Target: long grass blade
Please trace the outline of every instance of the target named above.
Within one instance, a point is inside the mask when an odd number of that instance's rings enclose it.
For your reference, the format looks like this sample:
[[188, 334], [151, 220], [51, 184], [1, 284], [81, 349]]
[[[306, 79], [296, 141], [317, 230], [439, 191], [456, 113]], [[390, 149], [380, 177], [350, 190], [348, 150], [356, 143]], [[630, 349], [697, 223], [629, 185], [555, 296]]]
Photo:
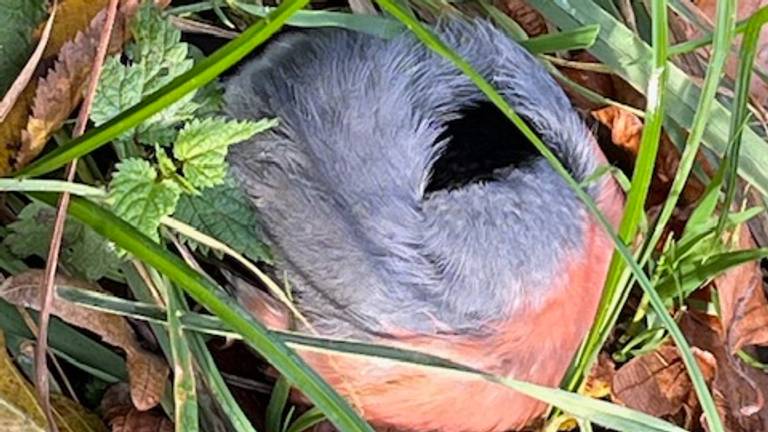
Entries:
[[[191, 269], [177, 256], [167, 251], [131, 226], [108, 211], [79, 197], [73, 197], [70, 208], [70, 214], [90, 226], [98, 233], [111, 240], [117, 245], [156, 269], [187, 292], [195, 301], [204, 306], [242, 336], [245, 341], [300, 390], [316, 405], [322, 410], [333, 424], [345, 431], [372, 431], [369, 425], [362, 420], [349, 405], [300, 358], [279, 339], [270, 334], [263, 325], [254, 319], [233, 299], [229, 297], [208, 279]], [[56, 201], [56, 194], [34, 193], [35, 198], [53, 205]]]
[[[640, 224], [645, 212], [645, 206], [658, 152], [664, 118], [664, 100], [666, 92], [668, 39], [668, 22], [666, 1], [662, 0], [654, 0], [651, 5], [652, 20], [653, 66], [654, 70], [649, 85], [644, 127], [624, 212], [618, 231], [619, 238], [628, 245], [638, 233]], [[626, 268], [624, 261], [616, 251], [612, 258], [606, 278], [605, 287], [594, 324], [565, 381], [564, 388], [575, 391], [598, 354], [621, 310], [628, 286], [621, 285], [621, 277]]]
[[[300, 349], [392, 360], [429, 368], [438, 369], [443, 373], [455, 373], [492, 382], [554, 405], [576, 416], [612, 429], [629, 432], [648, 431], [658, 431], [681, 432], [683, 429], [649, 415], [610, 403], [558, 389], [549, 388], [486, 373], [445, 359], [420, 352], [359, 342], [353, 342], [287, 332], [269, 332], [287, 343]], [[123, 314], [137, 318], [165, 324], [166, 314], [156, 306], [117, 298], [107, 294], [91, 292], [76, 288], [61, 286], [56, 288], [62, 298], [83, 306], [107, 312]], [[239, 336], [231, 331], [227, 326], [215, 317], [193, 313], [187, 313], [180, 319], [188, 330], [199, 331], [214, 335]]]
[[573, 178], [551, 151], [541, 141], [492, 86], [473, 67], [436, 37], [433, 33], [412, 17], [396, 3], [391, 0], [376, 0], [382, 7], [402, 22], [428, 47], [454, 63], [488, 98], [491, 102], [515, 124], [521, 132], [542, 155], [573, 190], [613, 241], [616, 248], [628, 264], [638, 282], [650, 299], [651, 304], [680, 351], [681, 356], [690, 376], [697, 395], [707, 416], [708, 423], [712, 431], [723, 431], [722, 426], [716, 410], [713, 398], [708, 389], [702, 373], [684, 336], [674, 320], [666, 309], [664, 303], [654, 289], [650, 281], [629, 250], [621, 240], [594, 201]]

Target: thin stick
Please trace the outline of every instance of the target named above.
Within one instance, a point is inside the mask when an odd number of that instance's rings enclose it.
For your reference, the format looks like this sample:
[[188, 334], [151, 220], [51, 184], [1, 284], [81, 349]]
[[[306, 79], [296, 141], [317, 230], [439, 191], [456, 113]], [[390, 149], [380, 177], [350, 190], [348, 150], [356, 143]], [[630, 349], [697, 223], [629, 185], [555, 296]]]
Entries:
[[[41, 295], [41, 308], [40, 312], [38, 341], [35, 352], [35, 364], [36, 384], [39, 401], [47, 419], [48, 430], [54, 432], [58, 431], [53, 415], [50, 400], [50, 391], [49, 374], [47, 366], [47, 348], [48, 330], [54, 295], [54, 283], [63, 233], [66, 213], [68, 208], [70, 196], [68, 192], [63, 192], [59, 199], [49, 252], [46, 263], [45, 273]], [[94, 96], [108, 48], [116, 17], [119, 0], [110, 0], [107, 10], [102, 34], [98, 44], [93, 64], [91, 69], [89, 82], [80, 111], [78, 115], [73, 133], [74, 138], [81, 136], [85, 130]], [[73, 182], [77, 163], [76, 159], [71, 161], [66, 170], [66, 177], [68, 182]]]

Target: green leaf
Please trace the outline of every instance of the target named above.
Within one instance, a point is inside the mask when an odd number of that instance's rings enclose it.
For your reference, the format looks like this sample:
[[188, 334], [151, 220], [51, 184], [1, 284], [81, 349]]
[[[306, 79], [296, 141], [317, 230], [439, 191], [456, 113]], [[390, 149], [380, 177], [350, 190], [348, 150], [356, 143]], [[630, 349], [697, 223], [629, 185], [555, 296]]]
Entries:
[[24, 66], [34, 48], [32, 37], [33, 32], [36, 26], [46, 18], [46, 0], [0, 0], [0, 60], [0, 96], [7, 91], [19, 72]]
[[145, 76], [144, 94], [151, 93], [170, 82], [175, 77], [189, 70], [193, 65], [193, 61], [188, 58], [189, 46], [181, 41], [181, 32], [160, 15], [159, 10], [147, 1], [144, 6], [140, 8], [133, 23], [132, 30], [135, 43], [127, 48], [127, 54], [134, 62], [143, 65]]
[[102, 125], [126, 109], [138, 103], [141, 99], [144, 80], [144, 69], [136, 65], [128, 66], [121, 64], [118, 56], [114, 56], [107, 59], [104, 64], [100, 80], [94, 98], [91, 111], [91, 118], [97, 126]]
[[[67, 218], [63, 235], [60, 256], [60, 262], [69, 271], [77, 276], [92, 280], [97, 280], [110, 274], [115, 274], [120, 263], [113, 245], [100, 236], [90, 228], [71, 218]], [[39, 202], [33, 202], [25, 207], [18, 215], [18, 220], [8, 225], [9, 233], [3, 243], [17, 258], [24, 258], [35, 256], [43, 259], [47, 258], [55, 217], [55, 209]]]
[[232, 144], [246, 140], [255, 134], [275, 125], [276, 120], [262, 120], [258, 122], [242, 121], [231, 121], [221, 118], [208, 118], [201, 120], [193, 120], [186, 124], [179, 134], [173, 150], [175, 158], [183, 163], [183, 173], [193, 186], [203, 188], [218, 185], [224, 180], [227, 170], [225, 159], [228, 147]]
[[[96, 125], [102, 125], [124, 111], [138, 104], [142, 98], [166, 84], [179, 75], [191, 69], [194, 62], [189, 56], [189, 46], [181, 41], [181, 32], [170, 24], [151, 3], [147, 3], [139, 11], [133, 25], [134, 43], [127, 47], [128, 56], [131, 60], [131, 65], [127, 66], [120, 63], [119, 56], [113, 56], [106, 61], [94, 102], [91, 117]], [[194, 101], [196, 92], [191, 92], [119, 138], [125, 140], [134, 137], [138, 142], [151, 145], [155, 144], [168, 145], [174, 141], [177, 133], [176, 127], [180, 122], [192, 118], [201, 107], [200, 103]]]
[[148, 162], [142, 159], [132, 158], [125, 160], [117, 165], [117, 171], [110, 184], [110, 196], [115, 214], [132, 224], [140, 231], [156, 241], [159, 241], [158, 227], [163, 216], [170, 215], [174, 210], [182, 190], [177, 183], [168, 179], [158, 179], [157, 170]]
[[[235, 185], [233, 180], [228, 177], [223, 184], [212, 188], [203, 189], [199, 196], [183, 194], [178, 203], [174, 217], [219, 240], [238, 252], [244, 254], [253, 260], [270, 262], [271, 258], [267, 249], [261, 239], [261, 231], [258, 220], [249, 202], [241, 190]], [[208, 252], [207, 248], [189, 239], [185, 239], [192, 249], [199, 248], [204, 252]]]

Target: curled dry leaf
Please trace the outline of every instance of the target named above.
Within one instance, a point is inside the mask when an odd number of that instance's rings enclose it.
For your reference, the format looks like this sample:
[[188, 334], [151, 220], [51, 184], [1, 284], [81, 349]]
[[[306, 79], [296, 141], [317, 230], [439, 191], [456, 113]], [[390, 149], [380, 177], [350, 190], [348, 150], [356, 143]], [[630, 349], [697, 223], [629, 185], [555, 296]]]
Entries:
[[[157, 405], [164, 392], [169, 370], [164, 360], [155, 355], [144, 350], [136, 339], [135, 334], [125, 319], [119, 316], [85, 308], [58, 298], [54, 299], [52, 313], [68, 323], [84, 328], [97, 334], [107, 343], [120, 348], [126, 352], [126, 360], [131, 386], [131, 395], [134, 405], [141, 410], [147, 410]], [[7, 279], [0, 287], [0, 297], [13, 304], [39, 310], [40, 289], [44, 275], [42, 270], [31, 270]], [[58, 275], [55, 282], [56, 286], [67, 286], [82, 289], [101, 291], [98, 286], [84, 281]]]
[[745, 364], [728, 352], [723, 337], [723, 327], [717, 317], [695, 312], [689, 312], [684, 315], [680, 322], [680, 326], [686, 337], [691, 343], [714, 354], [718, 368], [712, 385], [713, 395], [725, 427], [730, 432], [751, 432], [768, 430], [768, 410], [765, 403], [765, 391], [768, 387], [768, 375]]
[[126, 384], [122, 383], [111, 386], [105, 394], [100, 405], [104, 416], [104, 420], [109, 424], [112, 432], [172, 432], [174, 429], [174, 425], [167, 417], [157, 410], [139, 411], [132, 405], [130, 398], [130, 389]]
[[[685, 423], [688, 427], [696, 417], [699, 410], [698, 402], [691, 382], [676, 347], [669, 345], [664, 345], [655, 351], [632, 359], [617, 371], [613, 379], [612, 400], [657, 417], [676, 415], [682, 411], [685, 415]], [[717, 368], [715, 360], [711, 353], [695, 348], [694, 354], [707, 382], [714, 378]]]
[[538, 36], [547, 33], [548, 30], [546, 20], [533, 7], [529, 6], [528, 2], [523, 0], [505, 0], [499, 4], [499, 8], [519, 24], [529, 36]]
[[595, 398], [600, 399], [610, 395], [613, 381], [616, 371], [616, 366], [612, 359], [605, 353], [601, 353], [596, 364], [593, 367], [585, 382], [583, 390], [583, 394]]
[[[745, 346], [756, 345], [768, 345], [768, 302], [765, 294], [759, 262], [749, 262], [730, 269], [715, 279], [713, 283], [718, 293], [720, 304], [722, 326], [725, 330], [724, 340], [729, 353], [734, 354]], [[738, 249], [750, 249], [756, 246], [746, 225], [742, 225], [735, 230], [734, 239]]]
[[[45, 432], [45, 418], [43, 412], [36, 399], [34, 390], [14, 364], [6, 352], [4, 335], [0, 331], [0, 429], [4, 432]], [[54, 415], [58, 429], [62, 432], [100, 432], [107, 430], [98, 417], [73, 401], [58, 394], [53, 394], [52, 399]]]
[[[592, 116], [611, 131], [611, 138], [613, 143], [630, 154], [634, 160], [639, 151], [643, 128], [643, 122], [634, 114], [615, 106], [609, 106], [592, 112]], [[666, 134], [662, 134], [656, 161], [648, 202], [652, 206], [662, 203], [666, 198], [676, 173], [680, 157], [680, 153]], [[696, 202], [704, 190], [704, 186], [692, 175], [685, 186], [682, 196], [682, 201], [684, 205]], [[696, 158], [704, 165], [704, 158]]]

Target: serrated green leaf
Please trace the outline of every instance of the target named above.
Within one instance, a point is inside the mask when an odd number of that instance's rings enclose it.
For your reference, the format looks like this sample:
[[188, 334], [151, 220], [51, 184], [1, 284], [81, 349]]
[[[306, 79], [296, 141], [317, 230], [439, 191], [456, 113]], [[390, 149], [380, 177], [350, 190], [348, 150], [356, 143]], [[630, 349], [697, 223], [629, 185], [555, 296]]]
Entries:
[[126, 66], [121, 64], [118, 56], [114, 56], [107, 59], [104, 64], [100, 80], [94, 98], [91, 111], [91, 118], [97, 126], [102, 125], [126, 109], [136, 104], [141, 100], [143, 93], [144, 73], [143, 68], [136, 66]]
[[133, 23], [132, 32], [135, 43], [128, 47], [127, 54], [134, 62], [143, 65], [145, 76], [145, 95], [154, 92], [180, 74], [190, 69], [194, 62], [188, 58], [188, 44], [181, 42], [181, 31], [176, 28], [161, 15], [159, 11], [151, 2], [147, 2], [139, 10]]
[[[67, 218], [61, 247], [60, 263], [69, 271], [79, 277], [83, 277], [90, 280], [97, 280], [107, 275], [116, 273], [121, 262], [117, 256], [114, 246], [90, 228], [71, 218]], [[55, 217], [55, 209], [41, 203], [33, 202], [25, 207], [19, 214], [17, 221], [8, 225], [10, 232], [3, 242], [16, 257], [21, 258], [36, 256], [42, 259], [47, 259]]]
[[45, 9], [47, 2], [43, 0], [0, 0], [0, 60], [0, 96], [6, 92], [16, 77], [18, 73], [25, 65], [34, 47], [32, 36], [35, 27], [45, 19], [46, 13]]
[[110, 183], [110, 198], [115, 214], [132, 224], [143, 233], [156, 241], [159, 241], [158, 227], [162, 217], [172, 214], [181, 193], [181, 188], [174, 181], [167, 179], [158, 179], [157, 171], [150, 163], [141, 159], [131, 158], [123, 161], [117, 165], [117, 171]]
[[202, 188], [216, 186], [224, 180], [227, 170], [225, 159], [229, 145], [233, 144], [247, 139], [259, 132], [272, 127], [276, 124], [276, 120], [261, 120], [257, 122], [243, 121], [232, 121], [221, 118], [207, 118], [200, 120], [193, 120], [186, 124], [179, 134], [173, 150], [175, 158], [183, 163], [182, 171], [189, 182], [196, 187]]
[[[231, 178], [227, 177], [224, 183], [218, 186], [202, 190], [200, 196], [183, 195], [179, 200], [174, 217], [194, 227], [200, 231], [223, 242], [236, 251], [245, 255], [254, 260], [270, 262], [271, 258], [267, 248], [262, 241], [262, 233], [257, 217], [247, 199]], [[207, 254], [208, 248], [190, 239], [185, 239], [192, 249], [200, 249]]]
[[[146, 3], [139, 11], [133, 25], [134, 42], [126, 50], [131, 61], [129, 66], [121, 64], [118, 56], [111, 57], [106, 62], [94, 102], [92, 118], [97, 125], [101, 125], [137, 103], [144, 97], [191, 68], [194, 62], [189, 56], [189, 46], [181, 41], [181, 32], [171, 25], [151, 3]], [[139, 125], [120, 139], [132, 138], [143, 144], [152, 145], [156, 144], [168, 145], [176, 139], [178, 123], [192, 118], [201, 107], [195, 99], [196, 93], [192, 92]]]

